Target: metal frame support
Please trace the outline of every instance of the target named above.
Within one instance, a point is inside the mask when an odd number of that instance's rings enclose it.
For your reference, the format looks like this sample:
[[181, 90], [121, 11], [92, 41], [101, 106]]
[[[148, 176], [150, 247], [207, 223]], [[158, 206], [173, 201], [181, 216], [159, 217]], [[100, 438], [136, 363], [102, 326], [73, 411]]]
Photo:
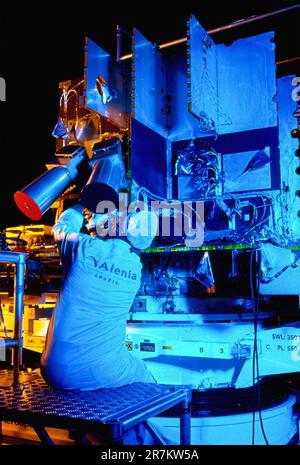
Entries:
[[[14, 326], [13, 339], [14, 343], [13, 352], [14, 381], [17, 381], [20, 368], [22, 364], [23, 344], [23, 325], [24, 299], [24, 288], [26, 264], [26, 254], [19, 252], [12, 252], [0, 251], [0, 263], [9, 263], [15, 265], [14, 288]], [[8, 339], [8, 345], [10, 345], [10, 339]]]
[[145, 427], [145, 428], [149, 433], [154, 440], [155, 441], [155, 445], [166, 445], [166, 444], [163, 440], [158, 434], [157, 431], [155, 431], [149, 423], [150, 422], [146, 421], [142, 423]]
[[117, 25], [116, 28], [116, 62], [120, 62], [121, 61], [122, 45], [122, 29], [120, 25]]
[[36, 433], [41, 441], [42, 444], [47, 445], [53, 446], [55, 444], [45, 429], [42, 427], [36, 425], [32, 427]]
[[186, 401], [181, 404], [180, 419], [180, 445], [191, 445], [191, 403]]

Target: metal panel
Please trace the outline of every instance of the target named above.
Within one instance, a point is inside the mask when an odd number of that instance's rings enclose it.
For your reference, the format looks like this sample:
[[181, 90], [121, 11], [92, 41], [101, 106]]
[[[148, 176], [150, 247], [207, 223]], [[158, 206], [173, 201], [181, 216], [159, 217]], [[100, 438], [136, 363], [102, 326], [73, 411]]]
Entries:
[[229, 47], [218, 45], [217, 65], [218, 69], [217, 78], [221, 107], [229, 117], [230, 121], [226, 121], [220, 112], [218, 126], [220, 133], [234, 132], [276, 126], [277, 122], [277, 108], [274, 98], [276, 94], [276, 74], [274, 36], [273, 32], [263, 34], [236, 41]]
[[[128, 127], [129, 95], [129, 81], [126, 83], [126, 69], [124, 63], [117, 63], [110, 55], [94, 42], [87, 37], [85, 48], [85, 72], [84, 76], [85, 86], [85, 107], [98, 113], [118, 126], [122, 128]], [[103, 89], [103, 95], [100, 94], [97, 88], [96, 79], [100, 77], [104, 79]]]
[[189, 111], [201, 121], [201, 125], [204, 130], [213, 130], [219, 121], [219, 112], [220, 114], [218, 91], [217, 66], [217, 47], [213, 40], [209, 37], [204, 29], [199, 23], [195, 17], [192, 15], [187, 24], [187, 63], [188, 69], [189, 107]]
[[165, 137], [167, 136], [167, 123], [166, 106], [167, 102], [166, 97], [166, 74], [164, 61], [161, 53], [158, 48], [149, 41], [136, 29], [134, 30], [132, 46], [133, 50], [132, 73], [132, 116], [146, 126], [154, 130]]
[[200, 124], [199, 119], [188, 111], [188, 93], [187, 70], [186, 60], [184, 56], [174, 55], [167, 59], [167, 71], [168, 93], [171, 97], [170, 102], [169, 129], [169, 133], [168, 137], [170, 141], [176, 141], [186, 139], [193, 139], [197, 137], [202, 137], [211, 135], [211, 132], [207, 128]]
[[[246, 191], [263, 190], [271, 189], [271, 172], [270, 163], [268, 163], [257, 170], [249, 171], [244, 173], [244, 171], [249, 162], [258, 152], [257, 150], [251, 150], [249, 151], [243, 151], [236, 153], [225, 153], [223, 156], [223, 168], [225, 176], [224, 188], [224, 192], [235, 192]], [[268, 146], [264, 148], [264, 152], [270, 157], [270, 147]]]
[[217, 45], [210, 39], [202, 27], [195, 18], [191, 17], [188, 23], [188, 65], [190, 94], [189, 99], [189, 107], [191, 112], [199, 117], [203, 115], [214, 122], [218, 133], [223, 134], [269, 127], [277, 125], [277, 109], [274, 100], [276, 93], [276, 75], [274, 37], [273, 32], [263, 34], [236, 41], [231, 46]]
[[167, 195], [167, 179], [168, 175], [167, 170], [167, 139], [166, 139], [140, 122], [133, 119], [132, 124], [131, 153], [131, 159], [132, 177], [137, 184], [146, 188], [155, 194], [165, 198]]
[[[275, 190], [280, 188], [279, 149], [278, 126], [260, 129], [250, 131], [242, 131], [230, 134], [221, 134], [215, 141], [212, 137], [204, 140], [219, 154], [222, 165], [223, 189], [223, 193], [228, 192], [260, 191]], [[187, 175], [173, 176], [173, 196], [176, 198], [199, 198], [199, 191], [197, 192], [194, 176]], [[246, 170], [249, 162], [261, 151], [265, 152], [270, 161], [263, 165]], [[173, 160], [177, 159], [178, 153], [187, 146], [188, 141], [180, 141], [172, 144]], [[180, 196], [184, 193], [184, 197]]]
[[[287, 203], [287, 210], [284, 215], [283, 222], [289, 229], [292, 233], [295, 240], [300, 238], [300, 221], [297, 215], [300, 205], [300, 198], [294, 195], [299, 188], [299, 176], [294, 172], [299, 163], [299, 159], [295, 156], [295, 152], [298, 146], [298, 140], [291, 137], [291, 130], [297, 126], [297, 122], [293, 114], [296, 109], [296, 103], [292, 97], [292, 92], [297, 88], [293, 84], [293, 80], [296, 76], [290, 75], [278, 79], [278, 94], [277, 99], [278, 105], [279, 127], [280, 166], [281, 180], [289, 187], [289, 191], [286, 197]], [[276, 207], [278, 219], [283, 214], [278, 203]]]

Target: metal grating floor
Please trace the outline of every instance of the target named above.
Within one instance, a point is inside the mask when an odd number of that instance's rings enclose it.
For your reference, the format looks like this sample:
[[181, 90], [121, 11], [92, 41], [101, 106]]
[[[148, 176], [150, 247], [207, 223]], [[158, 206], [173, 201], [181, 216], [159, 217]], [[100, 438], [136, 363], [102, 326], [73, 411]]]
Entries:
[[[58, 425], [65, 427], [79, 425], [86, 427], [91, 426], [116, 423], [122, 422], [142, 413], [145, 418], [152, 416], [179, 402], [186, 400], [188, 390], [178, 386], [173, 386], [150, 383], [136, 383], [113, 389], [102, 389], [91, 391], [60, 390], [50, 387], [39, 374], [34, 372], [30, 374], [20, 373], [18, 383], [13, 384], [13, 373], [7, 370], [0, 370], [0, 419], [12, 418], [16, 421], [21, 421], [30, 423], [32, 419], [45, 426]], [[6, 379], [6, 386], [1, 386], [2, 379]]]

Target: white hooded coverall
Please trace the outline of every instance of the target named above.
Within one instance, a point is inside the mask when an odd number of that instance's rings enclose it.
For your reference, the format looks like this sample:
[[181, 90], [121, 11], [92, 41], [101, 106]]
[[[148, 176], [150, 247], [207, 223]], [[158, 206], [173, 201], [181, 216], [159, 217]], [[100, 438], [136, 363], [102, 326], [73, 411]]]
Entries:
[[47, 383], [57, 388], [89, 390], [116, 387], [136, 382], [155, 382], [145, 363], [131, 354], [125, 346], [126, 324], [128, 313], [140, 285], [141, 271], [142, 266], [138, 255], [132, 251], [129, 243], [117, 238], [109, 238], [105, 240], [80, 233], [83, 222], [82, 207], [78, 205], [63, 212], [53, 229], [58, 246], [64, 270], [62, 289], [50, 321], [45, 346], [41, 360], [42, 373]]

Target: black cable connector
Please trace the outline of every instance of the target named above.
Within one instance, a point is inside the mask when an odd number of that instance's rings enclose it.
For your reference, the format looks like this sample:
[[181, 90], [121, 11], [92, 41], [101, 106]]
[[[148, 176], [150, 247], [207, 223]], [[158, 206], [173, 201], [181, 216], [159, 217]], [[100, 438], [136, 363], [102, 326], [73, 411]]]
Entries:
[[300, 139], [300, 130], [298, 127], [297, 129], [293, 129], [291, 132], [291, 136], [292, 138], [296, 138]]

